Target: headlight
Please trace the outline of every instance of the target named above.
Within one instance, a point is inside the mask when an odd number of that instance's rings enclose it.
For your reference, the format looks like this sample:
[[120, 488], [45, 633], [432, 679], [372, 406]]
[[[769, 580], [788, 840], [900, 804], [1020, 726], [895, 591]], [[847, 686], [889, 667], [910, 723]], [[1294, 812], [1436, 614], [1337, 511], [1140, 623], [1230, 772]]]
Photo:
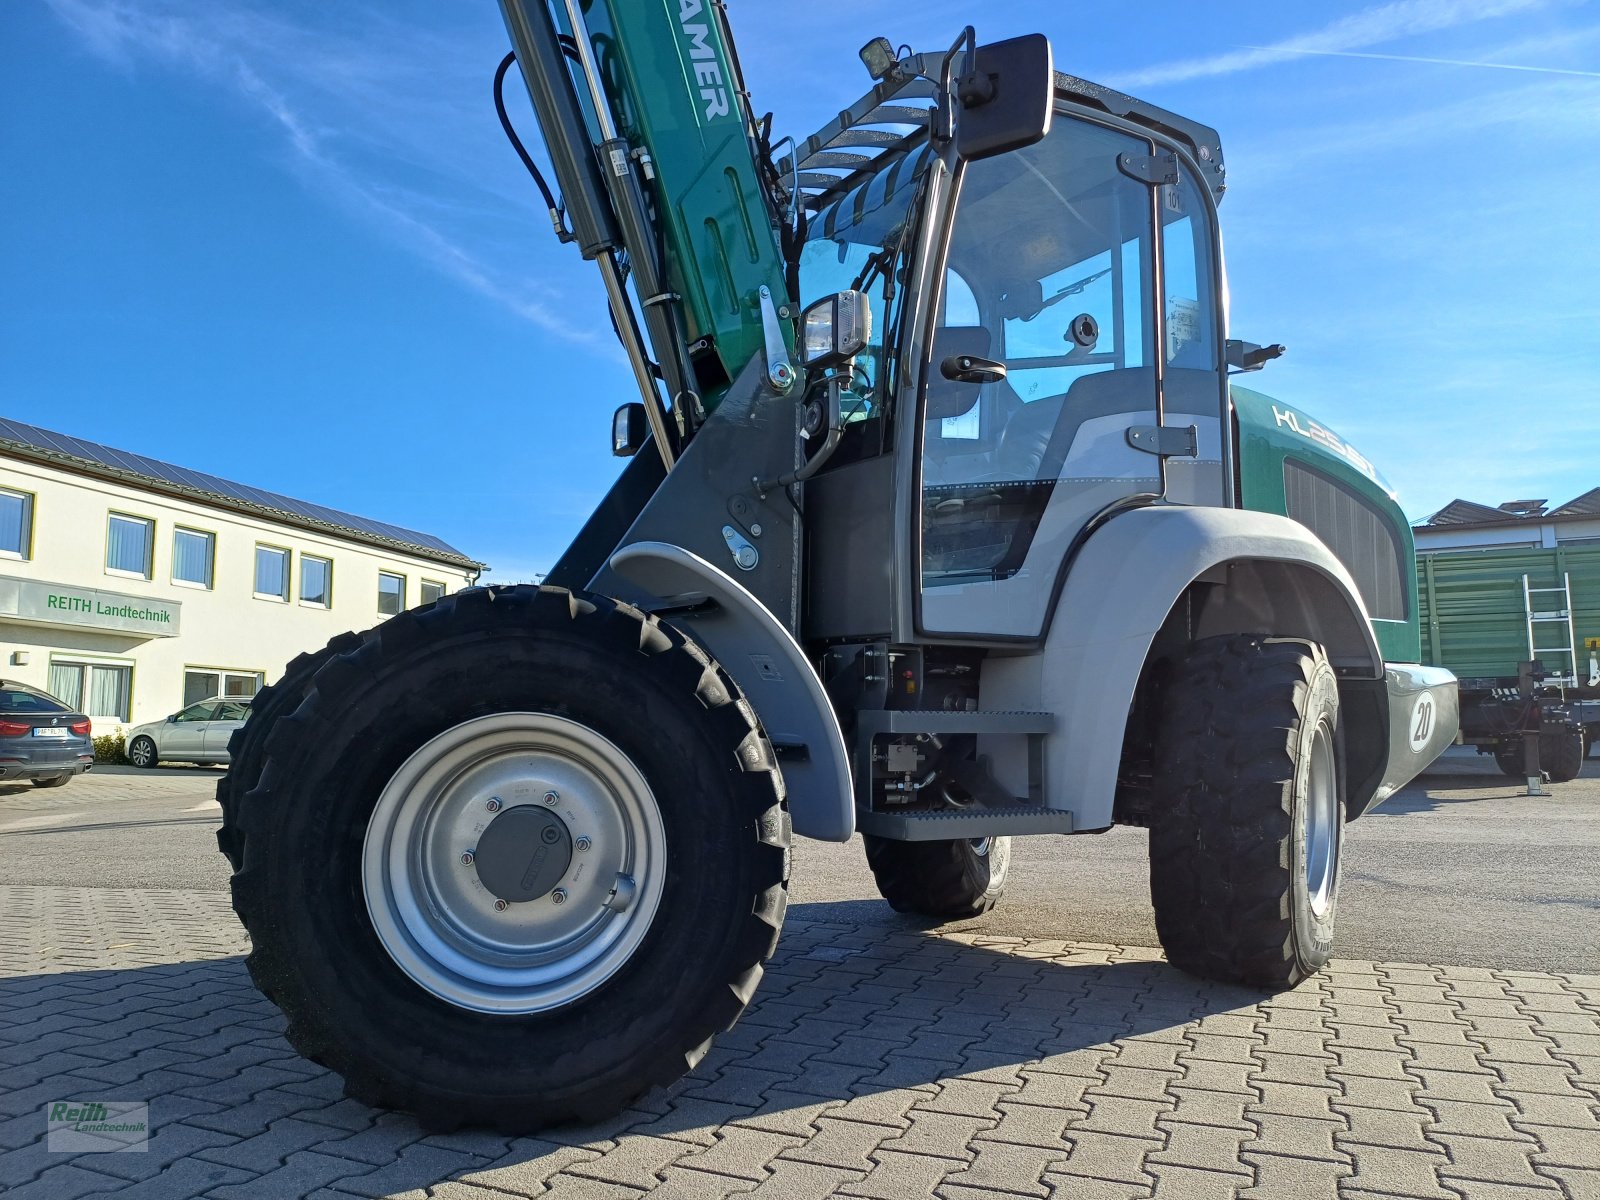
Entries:
[[837, 293], [818, 301], [805, 310], [802, 319], [800, 354], [803, 365], [809, 368], [826, 368], [847, 362], [862, 350], [870, 339], [871, 312], [869, 299], [860, 291], [851, 290]]

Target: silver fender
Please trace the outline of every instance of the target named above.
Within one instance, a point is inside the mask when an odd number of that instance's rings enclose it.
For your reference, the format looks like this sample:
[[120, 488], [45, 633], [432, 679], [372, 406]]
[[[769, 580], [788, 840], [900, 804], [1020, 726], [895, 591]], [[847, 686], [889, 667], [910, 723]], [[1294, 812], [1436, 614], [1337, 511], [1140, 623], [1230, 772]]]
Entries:
[[[773, 743], [804, 748], [804, 753], [783, 757], [781, 764], [794, 831], [810, 838], [844, 842], [853, 835], [855, 823], [849, 757], [843, 735], [817, 674], [788, 630], [746, 589], [714, 565], [679, 546], [644, 540], [615, 551], [608, 563], [610, 572], [659, 602], [651, 607], [684, 607], [664, 618], [705, 648], [740, 686]], [[706, 599], [714, 603], [694, 608]]]
[[[990, 656], [983, 666], [980, 703], [987, 709], [1055, 712], [1058, 732], [1046, 738], [1043, 761], [1046, 806], [1072, 811], [1075, 830], [1109, 827], [1126, 724], [1137, 682], [1156, 635], [1178, 598], [1199, 578], [1225, 582], [1234, 568], [1242, 579], [1272, 579], [1266, 594], [1281, 611], [1262, 615], [1256, 594], [1243, 595], [1222, 620], [1239, 620], [1240, 628], [1200, 628], [1200, 636], [1248, 630], [1250, 618], [1261, 619], [1261, 630], [1320, 641], [1343, 676], [1382, 679], [1385, 667], [1363, 604], [1350, 573], [1308, 529], [1286, 517], [1245, 510], [1156, 505], [1119, 514], [1090, 536], [1072, 563], [1042, 651], [1017, 657]], [[1018, 795], [1026, 794], [1026, 755], [1021, 747], [998, 737], [979, 740], [997, 776]]]

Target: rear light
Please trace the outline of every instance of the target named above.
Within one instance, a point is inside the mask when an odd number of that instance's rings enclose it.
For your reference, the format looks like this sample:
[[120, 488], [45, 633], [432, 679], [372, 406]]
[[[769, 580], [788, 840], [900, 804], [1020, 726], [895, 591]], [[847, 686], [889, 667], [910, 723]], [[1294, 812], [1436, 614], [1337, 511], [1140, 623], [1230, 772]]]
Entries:
[[91, 721], [86, 719], [72, 723], [70, 727], [72, 733], [79, 736], [89, 736], [92, 728]]
[[7, 721], [0, 721], [0, 737], [15, 737], [26, 736], [30, 731], [32, 726], [26, 723]]

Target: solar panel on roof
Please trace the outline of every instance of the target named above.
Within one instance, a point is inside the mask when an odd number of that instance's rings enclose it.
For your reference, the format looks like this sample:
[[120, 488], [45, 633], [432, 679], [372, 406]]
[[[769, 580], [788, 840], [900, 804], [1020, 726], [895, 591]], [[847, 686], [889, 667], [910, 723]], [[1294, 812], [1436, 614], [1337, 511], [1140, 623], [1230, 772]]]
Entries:
[[220, 498], [268, 508], [352, 532], [406, 544], [444, 554], [468, 563], [473, 560], [437, 537], [234, 482], [136, 454], [0, 417], [0, 437], [35, 449], [94, 463], [108, 468], [207, 493]]

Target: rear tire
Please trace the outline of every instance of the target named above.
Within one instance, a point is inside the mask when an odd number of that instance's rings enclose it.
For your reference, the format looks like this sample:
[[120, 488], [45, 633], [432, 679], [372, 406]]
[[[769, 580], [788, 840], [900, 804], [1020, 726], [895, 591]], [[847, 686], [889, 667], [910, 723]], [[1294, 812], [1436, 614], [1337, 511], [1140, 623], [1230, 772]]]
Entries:
[[157, 749], [153, 740], [146, 736], [140, 736], [128, 745], [126, 752], [129, 762], [136, 767], [143, 769], [150, 769], [155, 767], [158, 761]]
[[[1551, 782], [1562, 783], [1571, 781], [1581, 773], [1587, 750], [1582, 726], [1564, 725], [1546, 726], [1540, 737], [1539, 754], [1541, 771]], [[1526, 780], [1524, 745], [1519, 741], [1501, 742], [1495, 751], [1495, 759], [1503, 774], [1519, 780]]]
[[1170, 678], [1157, 745], [1149, 848], [1151, 890], [1158, 934], [1170, 962], [1193, 975], [1246, 986], [1280, 988], [1294, 985], [1325, 965], [1331, 952], [1345, 826], [1337, 680], [1321, 648], [1304, 642], [1238, 635], [1200, 640]]
[[900, 841], [864, 834], [866, 856], [881, 894], [896, 911], [947, 920], [968, 919], [990, 911], [1003, 894], [1009, 870], [1010, 837], [912, 842]]
[[[260, 777], [227, 818], [245, 865], [233, 878], [234, 906], [251, 935], [250, 976], [288, 1017], [287, 1039], [304, 1055], [344, 1075], [347, 1093], [371, 1105], [408, 1110], [433, 1129], [482, 1124], [515, 1133], [566, 1120], [595, 1121], [690, 1070], [747, 1006], [776, 943], [787, 900], [789, 822], [773, 749], [731, 679], [679, 631], [626, 605], [557, 588], [473, 589], [392, 618], [319, 666], [295, 709], [247, 731], [263, 741]], [[514, 843], [515, 868], [489, 891], [490, 826], [515, 812], [534, 822], [535, 841]], [[570, 836], [561, 890], [504, 898], [543, 871], [553, 813]]]
[[266, 734], [278, 717], [294, 711], [303, 700], [317, 670], [337, 655], [355, 650], [363, 641], [358, 633], [343, 633], [320, 650], [300, 655], [289, 664], [278, 683], [260, 689], [252, 699], [247, 721], [231, 734], [228, 747], [228, 769], [217, 784], [215, 795], [224, 819], [216, 834], [218, 846], [236, 872], [242, 865], [234, 824], [240, 799], [258, 784], [265, 761]]

